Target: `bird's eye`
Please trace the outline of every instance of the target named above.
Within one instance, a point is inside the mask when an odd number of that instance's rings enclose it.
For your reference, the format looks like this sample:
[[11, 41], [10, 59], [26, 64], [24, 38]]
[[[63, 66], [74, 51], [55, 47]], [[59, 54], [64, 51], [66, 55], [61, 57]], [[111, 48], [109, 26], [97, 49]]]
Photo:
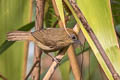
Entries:
[[74, 34], [71, 35], [72, 40], [77, 40], [77, 36]]

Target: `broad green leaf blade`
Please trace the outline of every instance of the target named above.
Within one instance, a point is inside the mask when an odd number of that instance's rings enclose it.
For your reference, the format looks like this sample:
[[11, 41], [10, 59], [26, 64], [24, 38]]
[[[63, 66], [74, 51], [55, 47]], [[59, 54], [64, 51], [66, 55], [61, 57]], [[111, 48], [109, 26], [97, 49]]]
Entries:
[[[114, 27], [112, 20], [112, 15], [111, 11], [110, 0], [104, 0], [98, 1], [100, 0], [94, 0], [88, 1], [82, 0], [81, 2], [77, 1], [79, 7], [82, 11], [91, 27], [96, 35], [102, 46], [107, 54], [107, 55], [112, 63], [115, 69], [120, 76], [120, 51], [118, 47], [118, 43], [115, 32]], [[99, 58], [101, 57], [98, 56], [98, 52], [96, 52], [94, 51], [95, 54], [100, 64], [104, 70], [108, 77], [108, 72], [106, 72], [105, 64], [103, 63], [102, 62]]]
[[[1, 54], [11, 46], [14, 42], [15, 41], [9, 41], [5, 40], [0, 46], [0, 54]], [[28, 24], [23, 26], [24, 27], [19, 28], [18, 30], [24, 31], [28, 31], [29, 29], [30, 31], [31, 27], [32, 29], [35, 24], [35, 22], [32, 22]]]
[[[119, 63], [120, 59], [119, 59], [120, 57], [120, 52], [118, 47], [117, 47], [118, 45], [115, 33], [113, 26], [112, 18], [110, 8], [109, 1], [107, 0], [106, 1], [104, 0], [98, 1], [100, 0], [94, 0], [88, 1], [82, 0], [81, 2], [79, 1], [77, 2], [79, 6], [86, 18], [88, 22], [92, 28], [96, 35], [98, 39], [102, 45], [111, 61], [114, 67], [119, 74], [120, 74], [120, 61]], [[81, 23], [74, 12], [74, 11], [67, 0], [65, 0], [65, 1], [71, 10], [73, 15], [74, 15], [75, 18], [83, 32], [86, 38], [89, 43], [89, 44], [94, 52], [95, 55], [97, 59], [107, 76], [110, 80], [113, 80], [113, 78], [111, 74], [106, 65], [101, 56], [98, 52], [98, 51], [90, 37], [86, 31], [81, 24]]]
[[[31, 14], [31, 2], [33, 1], [29, 0], [11, 0], [13, 1], [5, 0], [0, 0], [0, 33], [1, 31], [0, 38], [0, 46], [6, 39], [6, 33], [10, 31], [16, 30], [22, 26], [30, 22]], [[18, 42], [14, 44], [14, 45], [4, 52], [4, 54], [0, 55], [0, 73], [4, 76], [9, 80], [22, 80], [23, 78], [22, 79], [23, 74], [24, 70], [23, 72], [24, 56], [24, 43], [22, 42]]]
[[1, 54], [11, 46], [14, 42], [15, 41], [10, 41], [6, 40], [1, 44], [0, 49], [0, 54]]
[[65, 28], [65, 20], [64, 16], [63, 7], [62, 0], [55, 0], [56, 4], [59, 14]]

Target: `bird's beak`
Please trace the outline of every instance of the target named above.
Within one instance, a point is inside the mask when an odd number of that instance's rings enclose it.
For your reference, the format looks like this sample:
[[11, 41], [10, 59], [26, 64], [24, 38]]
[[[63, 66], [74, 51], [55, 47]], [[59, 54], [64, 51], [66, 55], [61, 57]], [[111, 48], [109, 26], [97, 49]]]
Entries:
[[74, 43], [77, 44], [81, 44], [80, 40], [75, 40]]

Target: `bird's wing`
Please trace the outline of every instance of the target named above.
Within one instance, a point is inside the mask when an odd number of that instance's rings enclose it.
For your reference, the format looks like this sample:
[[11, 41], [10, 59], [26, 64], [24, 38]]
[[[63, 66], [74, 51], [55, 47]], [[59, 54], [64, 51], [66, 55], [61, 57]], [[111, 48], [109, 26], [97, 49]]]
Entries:
[[40, 31], [36, 31], [31, 33], [34, 38], [38, 41], [42, 43], [43, 43], [44, 34]]
[[60, 29], [54, 28], [49, 29], [43, 30], [32, 32], [33, 37], [39, 42], [43, 44], [43, 45], [48, 47], [52, 50], [57, 50], [65, 47], [69, 45], [70, 43], [69, 38], [68, 40], [68, 35], [64, 30], [63, 28], [58, 28]]
[[[40, 45], [38, 46], [43, 49], [43, 45], [44, 46], [44, 50], [47, 49], [47, 50], [51, 50], [55, 49], [56, 45], [56, 43], [55, 42], [51, 40], [49, 35], [50, 35], [48, 31], [47, 34], [45, 30], [40, 30], [42, 31], [38, 31], [32, 32], [33, 37], [38, 41]], [[41, 45], [42, 45], [42, 46], [41, 47]]]

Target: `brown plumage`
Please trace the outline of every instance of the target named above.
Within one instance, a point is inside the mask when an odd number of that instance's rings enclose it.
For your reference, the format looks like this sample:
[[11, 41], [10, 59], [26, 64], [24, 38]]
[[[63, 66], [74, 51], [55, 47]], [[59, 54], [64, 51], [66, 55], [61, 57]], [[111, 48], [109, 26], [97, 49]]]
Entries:
[[20, 41], [23, 40], [27, 40], [35, 42], [41, 49], [47, 52], [56, 51], [63, 48], [68, 46], [78, 40], [78, 38], [76, 34], [72, 29], [68, 28], [67, 29], [67, 30], [69, 34], [67, 34], [67, 32], [63, 29], [65, 28], [48, 28], [50, 29], [45, 29], [38, 31], [32, 32], [16, 31], [11, 32], [7, 34], [7, 37], [8, 41], [18, 41], [16, 40]]

